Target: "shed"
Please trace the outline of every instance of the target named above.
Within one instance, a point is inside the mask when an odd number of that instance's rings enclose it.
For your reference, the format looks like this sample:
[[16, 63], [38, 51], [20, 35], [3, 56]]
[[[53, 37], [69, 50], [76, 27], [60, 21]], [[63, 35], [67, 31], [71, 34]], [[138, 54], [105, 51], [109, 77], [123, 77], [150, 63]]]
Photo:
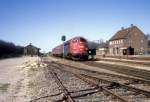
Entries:
[[40, 48], [39, 48], [35, 46], [33, 46], [30, 42], [30, 44], [24, 47], [24, 55], [31, 55], [32, 56], [39, 55], [40, 51]]

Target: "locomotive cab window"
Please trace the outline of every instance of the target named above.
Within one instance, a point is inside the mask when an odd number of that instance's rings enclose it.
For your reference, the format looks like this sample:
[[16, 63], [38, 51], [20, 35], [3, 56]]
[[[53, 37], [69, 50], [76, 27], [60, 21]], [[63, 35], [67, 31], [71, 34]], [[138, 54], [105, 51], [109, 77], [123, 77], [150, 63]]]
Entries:
[[73, 42], [71, 43], [76, 43], [77, 41], [77, 39], [75, 39], [71, 41]]
[[80, 38], [81, 43], [82, 42], [86, 42], [86, 40], [82, 38]]

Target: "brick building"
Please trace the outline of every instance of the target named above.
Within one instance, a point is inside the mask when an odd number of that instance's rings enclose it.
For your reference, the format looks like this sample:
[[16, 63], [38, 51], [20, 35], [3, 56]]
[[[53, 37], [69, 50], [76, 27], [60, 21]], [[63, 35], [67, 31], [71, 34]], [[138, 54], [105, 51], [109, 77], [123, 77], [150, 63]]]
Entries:
[[109, 41], [109, 54], [112, 55], [118, 56], [130, 54], [146, 54], [147, 52], [148, 44], [146, 43], [148, 43], [144, 33], [136, 26], [135, 27], [132, 23], [131, 26], [125, 29], [122, 26], [121, 30], [118, 31]]

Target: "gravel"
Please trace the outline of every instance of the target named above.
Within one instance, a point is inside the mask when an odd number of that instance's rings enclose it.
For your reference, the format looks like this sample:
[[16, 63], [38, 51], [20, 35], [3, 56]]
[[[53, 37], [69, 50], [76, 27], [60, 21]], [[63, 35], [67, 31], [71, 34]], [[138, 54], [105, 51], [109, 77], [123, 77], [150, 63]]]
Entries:
[[[62, 83], [70, 93], [76, 102], [101, 102], [99, 101], [108, 102], [116, 102], [117, 100], [115, 99], [112, 101], [112, 96], [107, 94], [104, 92], [98, 92], [98, 89], [88, 84], [71, 73], [63, 69], [70, 69], [69, 67], [57, 64], [54, 62], [58, 60], [56, 59], [50, 59], [48, 63], [44, 63], [40, 60], [35, 60], [31, 59], [24, 62], [23, 64], [16, 67], [17, 69], [10, 72], [15, 72], [11, 74], [17, 77], [21, 77], [14, 81], [16, 85], [11, 85], [11, 81], [0, 83], [0, 90], [4, 90], [3, 95], [5, 95], [7, 91], [11, 90], [11, 91], [13, 95], [8, 96], [6, 95], [8, 99], [7, 101], [1, 101], [4, 102], [60, 102], [62, 98], [63, 92], [60, 86], [57, 84], [55, 79], [51, 71], [55, 72]], [[85, 65], [73, 62], [74, 65], [82, 67], [91, 67]], [[73, 71], [75, 71], [79, 73], [88, 73], [85, 71], [81, 70], [79, 71], [71, 69]], [[130, 96], [133, 97], [143, 97], [139, 95], [135, 95], [137, 96]], [[0, 69], [3, 73], [7, 71]], [[66, 61], [62, 62], [59, 60], [60, 63], [65, 63], [65, 62]], [[102, 72], [106, 70], [101, 70]], [[69, 63], [70, 62], [66, 62], [67, 63]]]
[[[95, 87], [88, 84], [82, 80], [76, 77], [76, 76], [69, 72], [64, 70], [61, 69], [63, 69], [62, 66], [61, 66], [54, 64], [53, 65], [51, 64], [49, 65], [54, 67], [53, 68], [51, 67], [50, 66], [49, 71], [54, 71], [60, 79], [63, 84], [70, 93], [72, 97], [73, 97], [76, 102], [92, 102], [107, 101], [105, 100], [109, 101], [111, 97], [109, 97], [102, 92], [98, 92], [98, 88], [97, 90]], [[115, 102], [117, 100], [113, 101]]]

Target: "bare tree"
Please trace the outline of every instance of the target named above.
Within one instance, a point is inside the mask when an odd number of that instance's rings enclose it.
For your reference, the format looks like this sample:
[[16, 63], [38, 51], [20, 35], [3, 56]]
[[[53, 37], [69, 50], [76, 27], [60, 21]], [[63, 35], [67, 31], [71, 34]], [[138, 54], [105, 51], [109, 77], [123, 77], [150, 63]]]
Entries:
[[150, 34], [149, 33], [145, 35], [147, 40], [150, 41]]

